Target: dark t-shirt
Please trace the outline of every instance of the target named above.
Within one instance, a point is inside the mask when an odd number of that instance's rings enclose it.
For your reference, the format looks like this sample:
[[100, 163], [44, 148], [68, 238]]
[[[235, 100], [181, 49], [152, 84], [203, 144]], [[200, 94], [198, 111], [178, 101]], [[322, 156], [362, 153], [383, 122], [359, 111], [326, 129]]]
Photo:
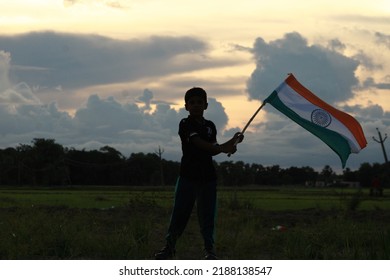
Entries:
[[181, 139], [183, 155], [181, 161], [180, 176], [184, 177], [190, 180], [197, 181], [208, 181], [217, 179], [216, 173], [211, 154], [196, 147], [191, 140], [194, 137], [199, 137], [203, 140], [213, 144], [217, 144], [216, 137], [217, 131], [213, 122], [205, 119], [203, 119], [201, 123], [189, 117], [188, 118], [182, 119], [179, 125], [179, 135]]

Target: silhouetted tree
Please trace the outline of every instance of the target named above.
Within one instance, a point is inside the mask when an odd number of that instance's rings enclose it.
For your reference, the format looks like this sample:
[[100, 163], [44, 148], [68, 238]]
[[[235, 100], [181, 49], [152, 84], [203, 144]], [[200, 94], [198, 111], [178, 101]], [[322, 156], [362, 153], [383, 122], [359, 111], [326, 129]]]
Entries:
[[[52, 139], [34, 138], [30, 145], [21, 144], [15, 148], [0, 149], [0, 185], [60, 185], [64, 184], [83, 185], [135, 185], [139, 186], [162, 185], [174, 186], [179, 175], [180, 163], [175, 161], [167, 161], [162, 158], [163, 151], [161, 148], [153, 153], [133, 153], [127, 158], [114, 148], [109, 146], [104, 146], [97, 150], [77, 150], [73, 148], [65, 148]], [[242, 161], [226, 161], [220, 163], [214, 162], [221, 185], [230, 186], [253, 185], [260, 185], [275, 186], [280, 185], [303, 184], [307, 181], [323, 180], [328, 184], [334, 181], [337, 176], [330, 166], [326, 165], [319, 174], [311, 166], [282, 168], [278, 165], [266, 166], [255, 163], [249, 164]], [[352, 171], [348, 168], [343, 171], [342, 179], [346, 181], [354, 181], [358, 180], [363, 187], [369, 187], [373, 176], [377, 176], [385, 186], [390, 185], [390, 165], [376, 163], [372, 164], [363, 163], [358, 170]]]
[[333, 170], [329, 165], [326, 165], [322, 170], [320, 174], [320, 179], [325, 182], [325, 186], [329, 186], [327, 185], [332, 184], [335, 178], [336, 174]]
[[142, 153], [133, 153], [127, 161], [128, 167], [128, 181], [130, 185], [159, 185], [159, 168], [160, 168], [158, 155], [150, 153], [146, 155]]

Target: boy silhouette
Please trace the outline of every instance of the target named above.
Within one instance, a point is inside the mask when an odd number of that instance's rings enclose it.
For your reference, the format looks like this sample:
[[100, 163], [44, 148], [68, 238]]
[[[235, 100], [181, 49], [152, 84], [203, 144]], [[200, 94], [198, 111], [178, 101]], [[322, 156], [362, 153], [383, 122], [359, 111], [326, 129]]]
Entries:
[[213, 122], [204, 118], [203, 115], [208, 106], [206, 91], [199, 87], [195, 87], [188, 90], [185, 95], [185, 109], [189, 112], [189, 116], [181, 120], [179, 126], [179, 135], [181, 139], [182, 147], [182, 156], [180, 170], [180, 175], [176, 184], [174, 205], [169, 226], [166, 237], [166, 244], [164, 248], [155, 254], [155, 259], [172, 259], [175, 255], [175, 248], [176, 242], [183, 232], [186, 226], [192, 211], [195, 201], [197, 202], [197, 213], [201, 232], [204, 242], [204, 259], [217, 259], [214, 246], [214, 229], [215, 223], [217, 194], [216, 190], [217, 182], [217, 176], [213, 163], [212, 156], [222, 153], [236, 153], [236, 143], [243, 141], [243, 135], [238, 132], [226, 143], [219, 145], [216, 138], [217, 132], [216, 128]]

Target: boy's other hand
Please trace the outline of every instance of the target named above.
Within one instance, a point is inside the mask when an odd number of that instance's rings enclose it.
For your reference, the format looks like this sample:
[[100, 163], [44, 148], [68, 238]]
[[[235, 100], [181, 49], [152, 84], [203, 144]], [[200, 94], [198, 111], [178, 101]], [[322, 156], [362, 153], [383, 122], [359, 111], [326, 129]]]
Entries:
[[222, 153], [233, 154], [237, 151], [237, 148], [233, 141], [231, 141], [224, 143], [219, 146], [220, 150]]
[[244, 135], [240, 132], [236, 132], [233, 137], [235, 143], [241, 143], [243, 140], [244, 139]]

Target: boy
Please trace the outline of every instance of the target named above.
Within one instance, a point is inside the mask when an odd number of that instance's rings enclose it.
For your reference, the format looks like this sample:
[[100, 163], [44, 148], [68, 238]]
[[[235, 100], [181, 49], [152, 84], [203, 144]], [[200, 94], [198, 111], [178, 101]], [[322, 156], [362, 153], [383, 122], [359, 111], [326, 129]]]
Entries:
[[214, 223], [216, 211], [216, 188], [217, 178], [215, 169], [212, 160], [212, 156], [222, 153], [234, 153], [236, 150], [236, 143], [243, 141], [243, 134], [236, 133], [233, 138], [223, 144], [218, 145], [216, 138], [217, 131], [213, 122], [203, 118], [203, 113], [208, 108], [207, 98], [207, 94], [202, 88], [194, 87], [186, 92], [185, 97], [185, 109], [189, 112], [189, 116], [181, 121], [179, 125], [179, 134], [182, 144], [182, 155], [180, 171], [180, 175], [177, 182], [175, 193], [175, 200], [170, 222], [166, 238], [166, 245], [162, 250], [155, 254], [155, 259], [169, 259], [174, 257], [176, 241], [180, 237], [184, 230], [191, 214], [195, 201], [197, 201], [197, 211], [201, 233], [204, 241], [205, 254], [204, 259], [217, 259], [214, 249]]

